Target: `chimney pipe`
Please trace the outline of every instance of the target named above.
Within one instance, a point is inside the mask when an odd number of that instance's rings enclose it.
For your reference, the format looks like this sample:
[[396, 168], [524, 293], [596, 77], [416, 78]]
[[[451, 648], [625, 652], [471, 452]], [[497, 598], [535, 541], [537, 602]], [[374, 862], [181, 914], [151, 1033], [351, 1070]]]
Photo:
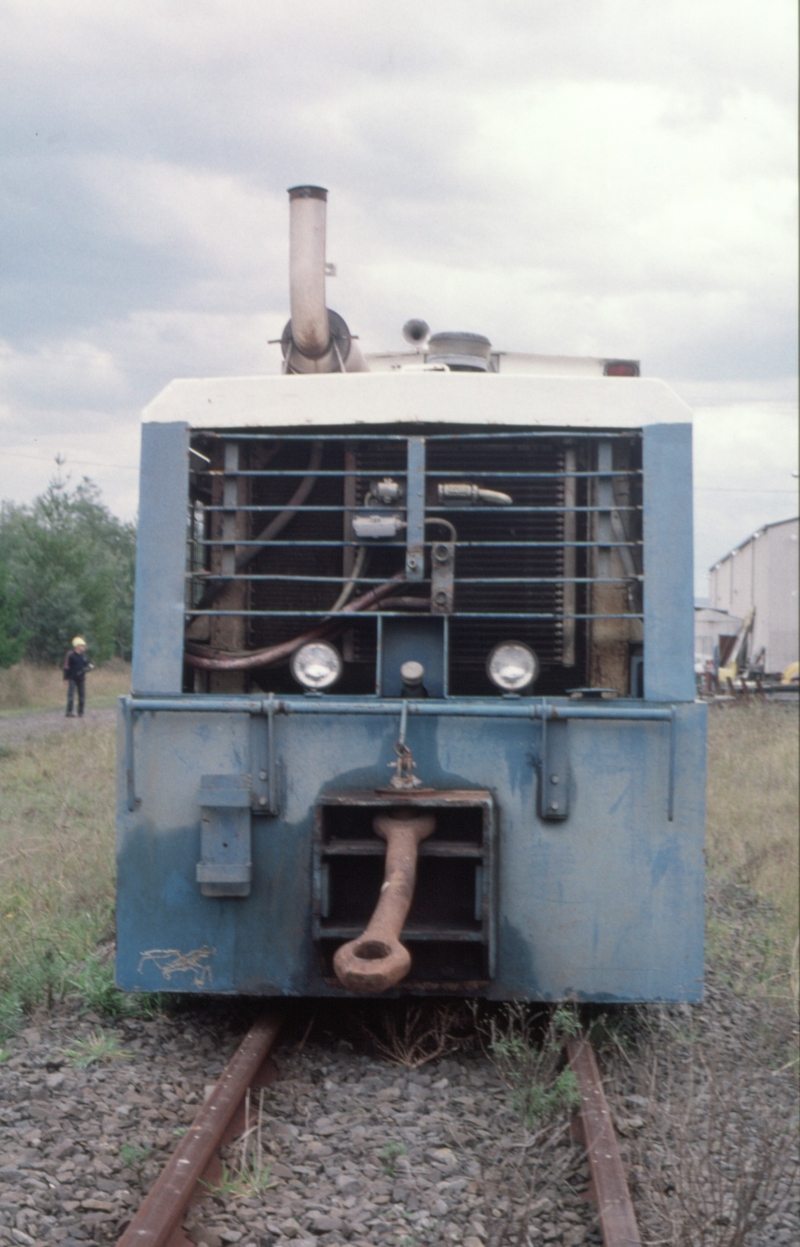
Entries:
[[327, 189], [315, 186], [298, 186], [289, 189], [290, 209], [290, 299], [292, 338], [294, 346], [306, 359], [319, 360], [330, 350], [331, 344], [325, 288], [326, 220]]
[[368, 371], [368, 366], [357, 344], [352, 341], [347, 325], [339, 315], [327, 308], [325, 287], [326, 188], [305, 185], [289, 188], [290, 210], [290, 298], [291, 318], [283, 332], [284, 371], [290, 373], [316, 373]]

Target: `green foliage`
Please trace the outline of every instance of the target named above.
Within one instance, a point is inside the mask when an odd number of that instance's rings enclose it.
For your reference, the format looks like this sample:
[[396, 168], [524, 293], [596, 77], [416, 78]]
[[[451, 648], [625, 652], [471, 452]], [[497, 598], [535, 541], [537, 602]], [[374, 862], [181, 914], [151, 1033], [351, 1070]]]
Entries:
[[[71, 490], [66, 482], [56, 478], [30, 507], [4, 504], [0, 512], [0, 540], [7, 566], [7, 594], [12, 621], [5, 626], [8, 635], [23, 639], [26, 655], [35, 662], [61, 662], [74, 634], [85, 635], [93, 662], [102, 662], [113, 656], [131, 657], [133, 588], [135, 553], [135, 526], [118, 521], [101, 501], [99, 488], [86, 478]], [[0, 578], [0, 660], [3, 652], [3, 590]]]
[[119, 1151], [119, 1157], [122, 1165], [135, 1171], [139, 1171], [148, 1159], [152, 1150], [151, 1145], [121, 1144]]
[[153, 1016], [164, 1004], [163, 994], [141, 992], [129, 995], [118, 990], [114, 982], [113, 966], [111, 962], [93, 954], [66, 976], [65, 984], [71, 996], [76, 997], [83, 1003], [84, 1010], [103, 1014], [109, 1017], [128, 1016]]
[[376, 1154], [382, 1165], [387, 1176], [395, 1176], [396, 1170], [396, 1160], [401, 1156], [406, 1154], [406, 1148], [401, 1144], [394, 1142], [389, 1142], [385, 1146], [378, 1150]]
[[6, 562], [0, 559], [0, 668], [7, 668], [20, 661], [24, 653], [26, 637], [20, 623], [20, 611], [22, 596], [19, 590], [13, 587]]
[[107, 1062], [112, 1060], [131, 1059], [134, 1055], [131, 1051], [121, 1048], [115, 1035], [101, 1031], [91, 1033], [85, 1040], [77, 1040], [73, 1047], [62, 1050], [62, 1055], [68, 1059], [76, 1068], [85, 1069], [91, 1065]]
[[265, 1191], [278, 1185], [277, 1181], [270, 1181], [271, 1174], [270, 1165], [247, 1162], [242, 1165], [229, 1167], [223, 1161], [221, 1178], [217, 1184], [201, 1183], [208, 1191], [210, 1195], [218, 1199], [255, 1198]]
[[541, 1015], [535, 1016], [525, 1005], [507, 1005], [502, 1013], [488, 1020], [489, 1053], [503, 1079], [513, 1092], [514, 1100], [527, 1129], [535, 1129], [575, 1110], [580, 1102], [580, 1092], [576, 1077], [570, 1067], [561, 1068], [563, 1043], [566, 1038], [576, 1037], [580, 1032], [580, 1021], [573, 1010], [563, 1006], [556, 1008], [546, 1022]]

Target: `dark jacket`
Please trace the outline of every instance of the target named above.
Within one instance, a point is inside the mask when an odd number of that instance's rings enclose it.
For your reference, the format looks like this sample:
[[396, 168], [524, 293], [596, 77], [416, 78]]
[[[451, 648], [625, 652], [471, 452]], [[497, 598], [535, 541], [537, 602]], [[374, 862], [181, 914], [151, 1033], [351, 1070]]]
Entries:
[[85, 653], [79, 653], [75, 650], [71, 648], [66, 654], [63, 665], [63, 676], [64, 680], [79, 680], [83, 678], [92, 665], [87, 658]]

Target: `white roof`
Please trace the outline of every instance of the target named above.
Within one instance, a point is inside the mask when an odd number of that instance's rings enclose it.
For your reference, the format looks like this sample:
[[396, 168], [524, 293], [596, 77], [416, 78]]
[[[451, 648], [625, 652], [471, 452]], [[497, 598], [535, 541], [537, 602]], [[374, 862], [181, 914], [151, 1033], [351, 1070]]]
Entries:
[[143, 411], [143, 421], [159, 422], [182, 421], [199, 428], [341, 425], [407, 422], [515, 425], [527, 427], [636, 428], [652, 423], [691, 422], [691, 409], [663, 382], [647, 378], [507, 375], [489, 373], [393, 372], [240, 377], [173, 380]]

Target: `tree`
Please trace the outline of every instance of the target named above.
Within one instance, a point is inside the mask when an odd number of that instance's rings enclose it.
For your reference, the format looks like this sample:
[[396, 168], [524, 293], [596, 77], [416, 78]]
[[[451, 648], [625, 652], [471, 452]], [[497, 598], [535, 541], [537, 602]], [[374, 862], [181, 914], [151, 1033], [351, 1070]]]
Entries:
[[85, 635], [95, 661], [104, 661], [114, 655], [130, 658], [132, 638], [133, 581], [135, 558], [135, 526], [116, 519], [102, 502], [99, 488], [87, 478], [71, 490], [65, 482], [56, 478], [30, 507], [5, 504], [0, 512], [0, 541], [7, 564], [11, 592], [16, 595], [17, 628], [25, 637], [25, 652], [33, 661], [60, 662], [74, 635]]
[[21, 595], [12, 587], [6, 563], [0, 560], [0, 668], [8, 668], [21, 659], [25, 648], [25, 635], [21, 629], [19, 616], [21, 600]]

